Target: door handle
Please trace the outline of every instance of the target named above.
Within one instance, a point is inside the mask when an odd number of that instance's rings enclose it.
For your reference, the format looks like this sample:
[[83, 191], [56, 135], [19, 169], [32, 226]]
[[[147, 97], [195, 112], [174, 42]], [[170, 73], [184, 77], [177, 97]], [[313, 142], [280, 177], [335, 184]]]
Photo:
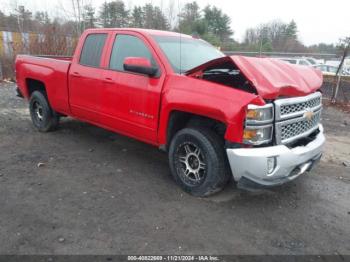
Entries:
[[113, 84], [114, 83], [112, 78], [107, 77], [102, 81], [105, 83], [109, 84]]
[[81, 77], [81, 75], [77, 72], [73, 72], [72, 75], [74, 77]]

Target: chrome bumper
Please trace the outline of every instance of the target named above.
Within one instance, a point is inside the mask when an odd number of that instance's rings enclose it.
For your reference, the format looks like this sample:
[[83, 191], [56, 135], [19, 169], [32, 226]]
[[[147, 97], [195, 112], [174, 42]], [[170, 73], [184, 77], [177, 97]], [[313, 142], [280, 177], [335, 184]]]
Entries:
[[[267, 186], [271, 186], [283, 184], [296, 178], [307, 171], [311, 170], [313, 164], [319, 160], [322, 154], [322, 149], [325, 142], [322, 125], [319, 125], [319, 132], [314, 140], [304, 146], [299, 146], [291, 149], [284, 145], [259, 148], [253, 148], [227, 149], [228, 158], [233, 176], [235, 181], [246, 180], [247, 179], [260, 185]], [[274, 158], [275, 165], [273, 170], [269, 174], [268, 169], [268, 158]]]

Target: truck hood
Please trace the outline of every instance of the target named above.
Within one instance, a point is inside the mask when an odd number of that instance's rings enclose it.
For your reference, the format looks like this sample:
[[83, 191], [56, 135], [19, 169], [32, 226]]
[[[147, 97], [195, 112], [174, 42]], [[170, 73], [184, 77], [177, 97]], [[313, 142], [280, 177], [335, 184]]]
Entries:
[[322, 72], [311, 67], [295, 65], [275, 59], [269, 58], [260, 58], [240, 56], [226, 56], [208, 62], [186, 72], [186, 75], [195, 75], [200, 72], [202, 72], [207, 68], [223, 63], [233, 63], [250, 82], [255, 88], [258, 94], [265, 99], [275, 99], [281, 96], [303, 96], [314, 92], [321, 87], [323, 80]]

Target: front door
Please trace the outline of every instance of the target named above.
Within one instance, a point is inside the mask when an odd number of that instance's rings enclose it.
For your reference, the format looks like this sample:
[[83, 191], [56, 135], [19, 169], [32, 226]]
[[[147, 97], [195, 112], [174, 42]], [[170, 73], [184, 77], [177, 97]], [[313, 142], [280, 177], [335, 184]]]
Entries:
[[[147, 142], [156, 143], [157, 138], [158, 118], [159, 112], [161, 91], [164, 78], [164, 71], [160, 68], [158, 59], [145, 39], [136, 34], [117, 34], [113, 38], [113, 45], [109, 61], [106, 69], [103, 75], [104, 80], [102, 91], [101, 111], [104, 124], [132, 137], [136, 137]], [[154, 77], [125, 71], [123, 65], [126, 57], [141, 57], [149, 59], [153, 66], [158, 67], [159, 73]]]

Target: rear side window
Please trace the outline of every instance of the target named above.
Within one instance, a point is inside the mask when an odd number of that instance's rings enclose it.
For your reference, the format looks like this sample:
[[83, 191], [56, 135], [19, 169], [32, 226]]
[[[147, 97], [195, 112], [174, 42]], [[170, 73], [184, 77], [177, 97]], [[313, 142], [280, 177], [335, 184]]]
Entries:
[[80, 60], [80, 64], [93, 67], [99, 67], [100, 65], [103, 48], [107, 37], [107, 34], [91, 34], [86, 37], [81, 53]]
[[156, 66], [156, 63], [152, 56], [151, 52], [149, 50], [142, 40], [137, 37], [129, 35], [117, 35], [114, 43], [112, 52], [110, 60], [110, 69], [121, 71], [125, 71], [124, 70], [123, 64], [126, 57], [142, 57], [146, 58], [150, 60], [153, 66]]

